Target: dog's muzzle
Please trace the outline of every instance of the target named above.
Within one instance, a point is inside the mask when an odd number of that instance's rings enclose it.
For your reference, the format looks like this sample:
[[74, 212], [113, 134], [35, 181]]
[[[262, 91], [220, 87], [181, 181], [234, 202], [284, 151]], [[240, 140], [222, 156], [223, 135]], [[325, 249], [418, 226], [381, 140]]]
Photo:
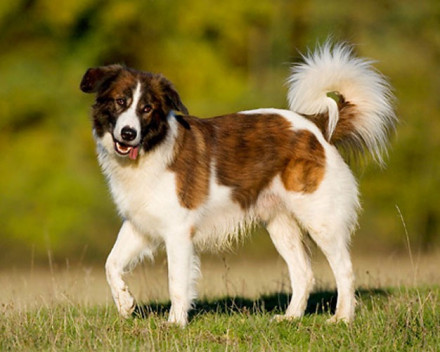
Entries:
[[122, 140], [122, 141], [118, 140], [115, 136], [113, 137], [115, 150], [120, 156], [128, 156], [132, 160], [137, 159], [139, 152], [139, 145], [132, 145], [133, 141], [137, 139], [138, 134], [137, 130], [129, 126], [124, 126], [121, 130], [119, 134]]

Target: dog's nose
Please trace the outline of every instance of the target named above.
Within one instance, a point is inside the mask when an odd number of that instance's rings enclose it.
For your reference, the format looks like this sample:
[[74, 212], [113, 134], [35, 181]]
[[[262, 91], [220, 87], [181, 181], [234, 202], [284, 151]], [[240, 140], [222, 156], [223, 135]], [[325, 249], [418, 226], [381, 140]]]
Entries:
[[134, 129], [128, 126], [126, 126], [122, 128], [121, 132], [121, 136], [123, 140], [128, 142], [132, 141], [136, 138], [137, 134], [137, 131]]

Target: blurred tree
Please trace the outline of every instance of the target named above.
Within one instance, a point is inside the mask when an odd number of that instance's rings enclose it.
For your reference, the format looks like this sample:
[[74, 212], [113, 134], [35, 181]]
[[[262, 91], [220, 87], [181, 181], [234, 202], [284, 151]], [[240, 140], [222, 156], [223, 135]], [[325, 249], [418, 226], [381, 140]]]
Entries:
[[61, 2], [46, 0], [18, 0], [0, 3], [0, 176], [0, 246], [3, 260], [32, 255], [37, 259], [44, 258], [48, 249], [58, 257], [79, 258], [87, 247], [85, 258], [102, 258], [108, 251], [114, 239], [119, 221], [116, 216], [93, 153], [94, 147], [87, 113], [91, 100], [78, 90], [79, 80], [88, 67], [118, 62], [145, 70], [164, 73], [175, 83], [191, 113], [202, 117], [262, 106], [285, 107], [285, 82], [291, 62], [299, 59], [298, 50], [304, 51], [331, 36], [357, 44], [355, 48], [361, 55], [378, 59], [377, 67], [390, 78], [398, 99], [398, 113], [402, 120], [390, 154], [389, 167], [382, 172], [372, 165], [358, 172], [363, 193], [364, 214], [356, 243], [402, 247], [405, 235], [395, 205], [401, 209], [412, 241], [427, 249], [438, 245], [440, 211], [436, 191], [440, 186], [439, 134], [440, 128], [440, 65], [440, 1], [422, 0], [416, 2], [388, 0], [384, 1], [262, 0], [257, 2], [180, 0], [145, 1], [125, 0], [65, 0]]

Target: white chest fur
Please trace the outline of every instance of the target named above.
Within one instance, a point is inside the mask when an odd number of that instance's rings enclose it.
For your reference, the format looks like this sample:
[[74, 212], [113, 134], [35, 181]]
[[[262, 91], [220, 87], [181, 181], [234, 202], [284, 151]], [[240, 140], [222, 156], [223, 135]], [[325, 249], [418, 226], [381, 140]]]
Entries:
[[115, 156], [108, 152], [109, 148], [102, 148], [98, 147], [98, 156], [103, 172], [107, 178], [114, 201], [121, 216], [129, 221], [142, 233], [155, 237], [164, 237], [175, 226], [181, 226], [189, 221], [191, 213], [180, 205], [176, 194], [175, 175], [168, 168], [164, 154], [161, 150], [141, 156], [135, 163], [129, 160], [115, 158]]

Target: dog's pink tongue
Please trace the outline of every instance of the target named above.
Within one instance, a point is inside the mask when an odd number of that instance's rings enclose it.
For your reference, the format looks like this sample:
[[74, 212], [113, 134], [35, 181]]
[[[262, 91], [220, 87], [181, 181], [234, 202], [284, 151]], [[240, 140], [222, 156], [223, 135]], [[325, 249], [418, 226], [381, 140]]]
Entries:
[[129, 154], [129, 158], [132, 160], [136, 160], [138, 155], [139, 149], [139, 147], [132, 147], [130, 150]]

